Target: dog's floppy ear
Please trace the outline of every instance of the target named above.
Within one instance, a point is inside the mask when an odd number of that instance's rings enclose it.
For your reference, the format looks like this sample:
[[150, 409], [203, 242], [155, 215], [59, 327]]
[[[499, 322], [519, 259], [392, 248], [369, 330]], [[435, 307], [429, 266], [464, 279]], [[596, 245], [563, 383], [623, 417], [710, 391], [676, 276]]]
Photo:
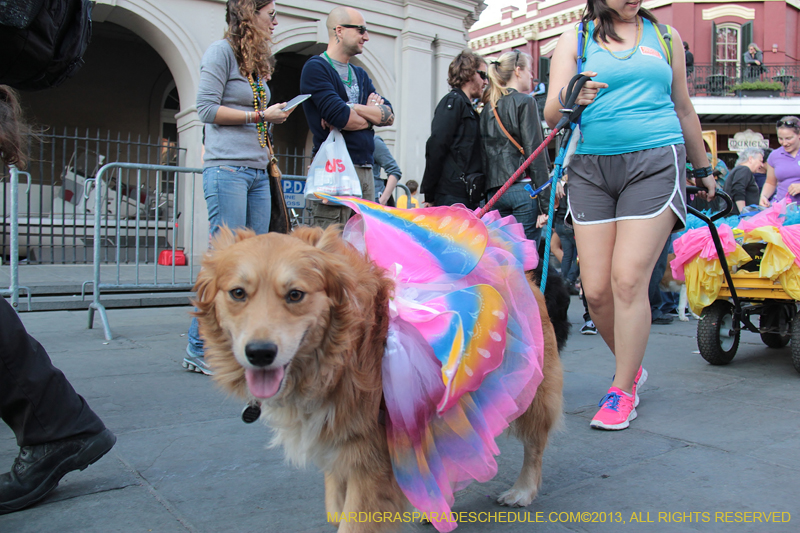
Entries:
[[256, 233], [252, 229], [246, 228], [238, 228], [234, 231], [229, 228], [226, 224], [223, 224], [212, 238], [210, 245], [209, 251], [217, 251], [222, 250], [236, 243], [245, 239], [255, 237]]
[[315, 247], [329, 253], [339, 254], [344, 253], [344, 250], [351, 247], [341, 239], [341, 226], [337, 225], [332, 225], [325, 229], [315, 244]]
[[295, 237], [303, 241], [312, 246], [316, 246], [316, 245], [323, 233], [323, 229], [319, 227], [301, 226], [295, 229], [291, 232], [291, 236]]
[[256, 233], [252, 229], [240, 228], [234, 231], [223, 223], [212, 239], [209, 248], [203, 259], [201, 271], [199, 273], [194, 288], [197, 297], [193, 302], [201, 312], [207, 312], [212, 308], [214, 299], [217, 293], [216, 280], [217, 263], [223, 258], [222, 251], [236, 243], [249, 238], [255, 237]]

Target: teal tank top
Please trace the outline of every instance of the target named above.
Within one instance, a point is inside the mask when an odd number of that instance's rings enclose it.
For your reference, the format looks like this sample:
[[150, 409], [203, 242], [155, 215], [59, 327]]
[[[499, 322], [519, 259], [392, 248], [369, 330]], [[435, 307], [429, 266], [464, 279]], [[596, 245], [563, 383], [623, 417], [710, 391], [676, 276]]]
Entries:
[[[681, 127], [671, 99], [672, 69], [666, 59], [657, 34], [657, 29], [649, 20], [643, 19], [643, 35], [636, 51], [626, 60], [618, 60], [591, 38], [595, 24], [591, 21], [588, 27], [589, 35], [583, 69], [599, 73], [593, 80], [609, 84], [607, 89], [601, 89], [595, 101], [585, 109], [581, 116], [581, 140], [578, 144], [576, 154], [613, 155], [684, 143]], [[623, 58], [630, 50], [614, 53]]]

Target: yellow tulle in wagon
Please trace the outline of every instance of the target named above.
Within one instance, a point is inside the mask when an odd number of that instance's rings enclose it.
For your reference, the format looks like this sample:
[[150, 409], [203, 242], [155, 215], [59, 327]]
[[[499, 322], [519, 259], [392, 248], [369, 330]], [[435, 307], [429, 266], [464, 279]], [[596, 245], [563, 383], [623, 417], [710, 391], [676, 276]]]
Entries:
[[[708, 226], [688, 231], [674, 242], [673, 246], [676, 256], [670, 264], [673, 272], [673, 277], [678, 280], [685, 280], [690, 309], [696, 314], [701, 314], [703, 309], [715, 301], [720, 291], [724, 278], [723, 270]], [[723, 249], [729, 267], [742, 265], [752, 259], [734, 239], [732, 230], [728, 225], [722, 224], [718, 229]]]

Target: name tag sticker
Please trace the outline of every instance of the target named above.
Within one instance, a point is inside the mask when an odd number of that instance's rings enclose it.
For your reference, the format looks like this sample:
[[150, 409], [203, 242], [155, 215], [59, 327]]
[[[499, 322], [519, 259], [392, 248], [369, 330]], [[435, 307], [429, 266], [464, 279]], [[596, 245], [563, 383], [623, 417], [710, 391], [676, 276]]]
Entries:
[[658, 51], [646, 46], [641, 46], [639, 47], [641, 54], [646, 55], [658, 58], [658, 59], [662, 59], [662, 56]]

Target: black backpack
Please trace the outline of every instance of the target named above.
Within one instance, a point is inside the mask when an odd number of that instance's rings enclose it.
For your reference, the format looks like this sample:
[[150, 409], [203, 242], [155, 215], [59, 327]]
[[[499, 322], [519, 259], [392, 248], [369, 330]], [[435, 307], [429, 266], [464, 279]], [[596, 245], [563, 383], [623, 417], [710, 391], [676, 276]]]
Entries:
[[17, 89], [30, 91], [56, 87], [75, 74], [84, 63], [83, 56], [91, 38], [91, 11], [94, 3], [89, 0], [0, 0], [0, 51], [0, 84], [9, 85]]

